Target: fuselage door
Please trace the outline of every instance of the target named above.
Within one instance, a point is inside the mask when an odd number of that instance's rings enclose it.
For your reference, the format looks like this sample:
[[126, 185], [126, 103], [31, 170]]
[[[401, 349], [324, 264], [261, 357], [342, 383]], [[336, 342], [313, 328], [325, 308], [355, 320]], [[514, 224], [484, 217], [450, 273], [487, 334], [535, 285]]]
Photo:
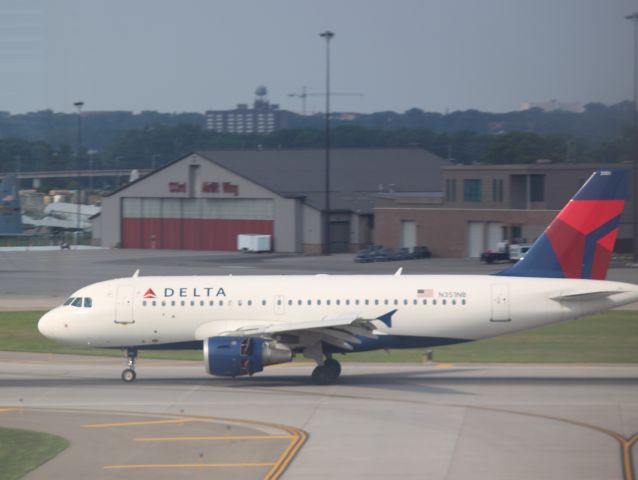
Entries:
[[274, 310], [276, 314], [280, 314], [280, 315], [285, 313], [285, 299], [283, 295], [276, 295], [274, 301]]
[[511, 320], [509, 298], [509, 290], [508, 285], [502, 284], [493, 284], [491, 287], [491, 316], [490, 320], [493, 322], [505, 322]]
[[115, 307], [115, 323], [127, 324], [134, 323], [133, 310], [133, 299], [134, 291], [132, 285], [119, 285], [117, 289]]

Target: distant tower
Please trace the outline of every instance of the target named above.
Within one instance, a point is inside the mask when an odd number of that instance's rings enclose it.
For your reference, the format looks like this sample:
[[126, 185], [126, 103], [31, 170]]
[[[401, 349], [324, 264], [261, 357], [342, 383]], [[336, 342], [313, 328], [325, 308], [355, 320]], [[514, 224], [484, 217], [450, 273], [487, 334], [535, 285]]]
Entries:
[[268, 91], [266, 86], [261, 85], [256, 88], [255, 93], [256, 97], [255, 102], [255, 107], [260, 106], [264, 106], [268, 104], [268, 100], [267, 95]]

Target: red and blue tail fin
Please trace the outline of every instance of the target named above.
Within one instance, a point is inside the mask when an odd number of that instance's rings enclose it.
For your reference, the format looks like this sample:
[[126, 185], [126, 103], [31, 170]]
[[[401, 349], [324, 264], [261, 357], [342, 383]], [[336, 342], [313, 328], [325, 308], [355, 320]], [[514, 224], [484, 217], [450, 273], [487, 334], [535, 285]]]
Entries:
[[623, 210], [628, 186], [629, 170], [610, 169], [596, 171], [559, 213], [522, 259], [505, 271], [499, 272], [495, 275], [537, 277], [599, 279], [605, 279], [618, 231], [620, 216]]

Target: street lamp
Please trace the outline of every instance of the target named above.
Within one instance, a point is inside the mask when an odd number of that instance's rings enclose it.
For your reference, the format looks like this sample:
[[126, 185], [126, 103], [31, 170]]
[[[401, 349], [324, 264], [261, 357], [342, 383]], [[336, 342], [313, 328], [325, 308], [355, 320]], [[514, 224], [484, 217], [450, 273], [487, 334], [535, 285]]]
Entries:
[[78, 114], [77, 141], [77, 180], [78, 185], [77, 204], [77, 220], [76, 224], [77, 228], [76, 239], [76, 243], [79, 243], [80, 222], [81, 208], [81, 160], [82, 138], [82, 114], [81, 110], [84, 105], [84, 101], [77, 101], [72, 104], [77, 108]]
[[638, 265], [638, 11], [624, 17], [633, 23], [634, 31], [634, 66], [633, 87], [634, 101], [633, 110], [633, 134], [634, 140], [633, 163], [633, 255], [633, 263]]
[[330, 211], [330, 40], [336, 35], [332, 32], [327, 30], [318, 35], [326, 40], [326, 101], [325, 124], [325, 201], [324, 224], [324, 237], [323, 254], [328, 255], [330, 252], [330, 233], [329, 229]]

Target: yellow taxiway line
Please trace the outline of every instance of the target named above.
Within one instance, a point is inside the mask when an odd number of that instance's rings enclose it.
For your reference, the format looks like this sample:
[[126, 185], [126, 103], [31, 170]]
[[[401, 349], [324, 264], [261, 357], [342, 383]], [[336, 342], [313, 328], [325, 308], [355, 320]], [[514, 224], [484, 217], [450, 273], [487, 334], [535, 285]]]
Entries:
[[119, 465], [108, 465], [103, 467], [103, 469], [187, 469], [220, 468], [237, 468], [260, 467], [269, 467], [273, 465], [273, 463], [248, 463], [230, 464], [226, 463], [220, 464], [204, 464], [195, 463], [191, 464], [141, 464]]
[[143, 437], [133, 439], [137, 442], [150, 442], [173, 441], [226, 441], [249, 440], [269, 440], [292, 439], [296, 437], [292, 435], [255, 435], [233, 436], [228, 435], [226, 436], [202, 436], [180, 437]]
[[182, 419], [159, 420], [147, 421], [117, 422], [116, 423], [100, 424], [92, 424], [82, 425], [82, 428], [108, 428], [119, 427], [153, 425], [174, 424], [187, 423], [191, 422], [195, 422], [202, 421], [197, 419], [191, 418], [184, 418]]

